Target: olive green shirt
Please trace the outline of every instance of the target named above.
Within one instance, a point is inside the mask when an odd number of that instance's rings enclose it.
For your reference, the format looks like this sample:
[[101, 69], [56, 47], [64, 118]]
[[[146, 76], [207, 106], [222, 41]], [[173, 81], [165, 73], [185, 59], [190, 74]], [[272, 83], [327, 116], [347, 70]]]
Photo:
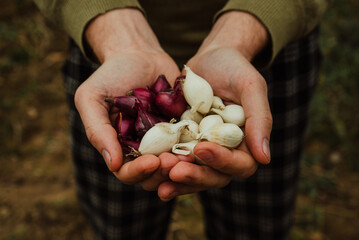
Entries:
[[[99, 15], [115, 8], [123, 8], [127, 7], [136, 8], [143, 12], [165, 51], [178, 60], [182, 64], [195, 53], [202, 41], [208, 33], [213, 23], [221, 13], [232, 10], [239, 10], [248, 12], [254, 15], [264, 24], [268, 31], [271, 39], [266, 64], [267, 66], [273, 60], [278, 52], [288, 43], [306, 35], [310, 31], [317, 25], [328, 4], [328, 0], [231, 0], [227, 1], [223, 0], [51, 0], [34, 0], [44, 15], [65, 30], [75, 41], [84, 53], [83, 40], [84, 31], [89, 21]], [[176, 47], [181, 42], [181, 50]]]

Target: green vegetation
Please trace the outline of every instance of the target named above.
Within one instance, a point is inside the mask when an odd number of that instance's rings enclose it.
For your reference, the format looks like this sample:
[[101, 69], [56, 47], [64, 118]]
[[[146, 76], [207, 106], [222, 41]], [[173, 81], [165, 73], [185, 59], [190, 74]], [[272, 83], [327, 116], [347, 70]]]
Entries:
[[322, 142], [324, 145], [323, 151], [320, 155], [324, 158], [336, 151], [346, 160], [350, 167], [357, 171], [359, 170], [359, 162], [356, 160], [359, 153], [359, 113], [358, 109], [359, 99], [359, 49], [358, 45], [359, 41], [359, 16], [355, 13], [355, 9], [359, 9], [359, 3], [356, 1], [345, 1], [345, 3], [336, 1], [326, 14], [321, 29], [321, 47], [323, 54], [323, 62], [320, 83], [313, 104], [309, 133], [309, 138]]
[[[350, 231], [355, 226], [354, 222], [358, 222], [357, 203], [353, 206], [347, 203], [359, 198], [355, 185], [358, 181], [359, 163], [357, 159], [359, 152], [359, 105], [359, 17], [356, 13], [359, 8], [359, 3], [353, 0], [335, 1], [325, 15], [321, 25], [320, 44], [323, 56], [323, 62], [319, 82], [312, 106], [308, 131], [306, 150], [302, 159], [302, 171], [299, 184], [299, 193], [295, 227], [292, 232], [292, 239], [357, 239], [359, 235], [358, 231]], [[354, 214], [350, 214], [352, 210]]]

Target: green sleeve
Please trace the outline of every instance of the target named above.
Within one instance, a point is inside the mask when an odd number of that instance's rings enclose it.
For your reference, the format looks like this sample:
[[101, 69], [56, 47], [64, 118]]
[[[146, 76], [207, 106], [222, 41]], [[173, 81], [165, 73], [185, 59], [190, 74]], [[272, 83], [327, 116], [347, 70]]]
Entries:
[[264, 24], [268, 31], [272, 42], [266, 52], [266, 61], [260, 65], [269, 65], [273, 60], [279, 51], [288, 43], [306, 35], [308, 33], [317, 25], [328, 4], [328, 0], [249, 0], [229, 0], [225, 6], [216, 14], [215, 19], [219, 17], [219, 15], [227, 11], [234, 10], [239, 10], [249, 12], [255, 16]]
[[128, 7], [137, 8], [143, 11], [140, 5], [137, 0], [34, 0], [40, 10], [46, 17], [66, 31], [74, 40], [78, 45], [84, 54], [83, 33], [85, 28], [87, 24], [90, 20], [94, 18], [98, 15], [110, 10], [117, 8], [121, 8]]

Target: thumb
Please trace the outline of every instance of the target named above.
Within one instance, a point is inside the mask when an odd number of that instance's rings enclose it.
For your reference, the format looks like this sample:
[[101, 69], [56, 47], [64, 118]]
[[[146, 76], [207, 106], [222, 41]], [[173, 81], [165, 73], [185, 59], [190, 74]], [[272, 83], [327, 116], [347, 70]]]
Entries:
[[107, 105], [103, 101], [100, 96], [97, 100], [93, 95], [87, 93], [91, 93], [91, 91], [86, 91], [86, 87], [84, 88], [80, 86], [75, 95], [75, 104], [83, 122], [87, 137], [90, 142], [97, 150], [103, 157], [110, 171], [115, 172], [121, 167], [123, 159], [122, 151], [121, 146], [118, 140], [116, 130], [112, 126], [109, 117], [109, 110]]
[[257, 161], [262, 164], [268, 164], [270, 161], [270, 150], [269, 145], [270, 135], [272, 128], [272, 117], [267, 96], [267, 88], [264, 79], [257, 80], [259, 81], [251, 82], [245, 86], [245, 91], [242, 90], [241, 101], [246, 117], [245, 131], [246, 137], [246, 141], [250, 151], [256, 160]]

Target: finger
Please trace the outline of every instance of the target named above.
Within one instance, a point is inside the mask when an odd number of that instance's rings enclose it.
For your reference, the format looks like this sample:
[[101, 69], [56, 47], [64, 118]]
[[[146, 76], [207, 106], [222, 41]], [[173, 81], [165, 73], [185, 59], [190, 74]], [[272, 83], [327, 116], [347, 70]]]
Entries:
[[126, 163], [116, 172], [114, 172], [115, 176], [122, 182], [126, 184], [135, 184], [143, 181], [154, 173], [160, 166], [160, 162], [159, 158], [153, 155], [144, 155], [140, 157], [139, 157], [132, 161], [130, 161]]
[[181, 73], [177, 65], [173, 59], [166, 53], [165, 54], [165, 59], [166, 57], [165, 64], [163, 63], [165, 62], [159, 62], [154, 64], [159, 67], [156, 70], [156, 76], [153, 77], [153, 79], [156, 79], [158, 75], [162, 74], [166, 76], [166, 78], [171, 85], [172, 87], [176, 79], [180, 74]]
[[161, 183], [158, 188], [157, 193], [159, 197], [162, 201], [169, 201], [176, 197], [177, 196], [182, 195], [199, 192], [200, 191], [206, 190], [208, 188], [195, 186], [190, 186], [185, 184], [179, 183], [175, 183], [170, 181], [166, 181], [166, 182]]
[[159, 156], [160, 162], [160, 166], [153, 175], [152, 175], [140, 183], [143, 189], [148, 191], [152, 191], [157, 190], [158, 187], [160, 183], [169, 179], [168, 175], [173, 166], [174, 166], [179, 162], [178, 158], [174, 155], [169, 153], [163, 153]]
[[176, 154], [176, 158], [177, 157], [179, 161], [192, 162], [196, 161], [195, 160], [195, 156], [192, 154], [186, 155]]
[[164, 177], [168, 178], [169, 173], [170, 171], [180, 160], [177, 156], [170, 153], [165, 152], [160, 155], [159, 156], [161, 167], [160, 165], [161, 171], [161, 175]]
[[108, 167], [112, 171], [117, 171], [121, 165], [123, 160], [123, 156], [121, 147], [118, 140], [116, 130], [112, 126], [109, 117], [109, 111], [108, 107], [100, 97], [94, 98], [95, 94], [94, 94], [85, 87], [80, 86], [76, 92], [75, 97], [75, 104], [83, 122], [87, 137], [90, 142], [97, 150], [103, 157]]
[[196, 145], [194, 149], [194, 154], [198, 157], [209, 166], [217, 170], [226, 174], [231, 175], [237, 176], [241, 178], [246, 178], [254, 174], [257, 169], [258, 164], [252, 156], [248, 152], [244, 151], [245, 149], [244, 143], [241, 144], [243, 150], [233, 149], [229, 149], [225, 147], [220, 146], [217, 144], [209, 142], [201, 142]]
[[199, 165], [191, 163], [185, 162], [180, 162], [172, 168], [169, 174], [170, 179], [174, 182], [182, 183], [193, 186], [199, 187], [210, 188], [210, 187], [219, 188], [223, 187], [229, 183], [231, 179], [231, 176], [220, 172], [215, 170], [208, 166]]
[[243, 91], [241, 93], [241, 103], [244, 109], [246, 117], [245, 129], [246, 137], [246, 141], [250, 150], [254, 157], [259, 163], [266, 164], [270, 163], [270, 150], [269, 145], [270, 135], [272, 127], [272, 116], [271, 114], [267, 96], [267, 89], [266, 84], [263, 78], [259, 75], [254, 77], [246, 82], [245, 86], [242, 87]]
[[140, 182], [140, 184], [144, 190], [149, 191], [154, 191], [158, 189], [159, 184], [168, 179], [168, 178], [163, 177], [161, 173], [161, 169], [157, 169], [156, 172], [143, 181]]

